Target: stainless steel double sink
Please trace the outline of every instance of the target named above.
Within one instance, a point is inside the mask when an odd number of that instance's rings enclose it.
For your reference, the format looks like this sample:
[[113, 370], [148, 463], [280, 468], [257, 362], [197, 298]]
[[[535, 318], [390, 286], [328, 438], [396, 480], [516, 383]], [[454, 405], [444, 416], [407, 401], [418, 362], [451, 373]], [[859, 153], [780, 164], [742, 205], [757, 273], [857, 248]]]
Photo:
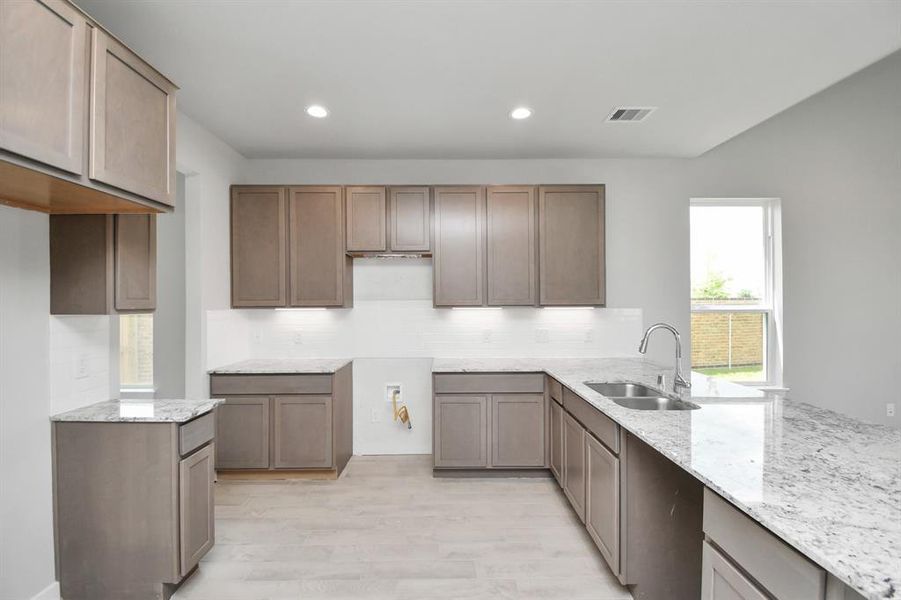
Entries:
[[636, 410], [693, 410], [701, 407], [698, 405], [666, 394], [660, 391], [638, 383], [626, 382], [591, 382], [585, 381], [585, 385], [605, 396], [620, 406]]

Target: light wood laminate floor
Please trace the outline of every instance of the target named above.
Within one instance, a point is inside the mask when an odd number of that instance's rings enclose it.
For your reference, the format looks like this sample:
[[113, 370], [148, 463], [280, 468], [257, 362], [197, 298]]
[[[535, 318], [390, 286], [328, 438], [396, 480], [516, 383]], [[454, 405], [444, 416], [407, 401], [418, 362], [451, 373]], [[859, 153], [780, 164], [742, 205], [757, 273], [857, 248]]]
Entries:
[[433, 479], [430, 456], [378, 457], [354, 457], [342, 477], [336, 481], [242, 482], [219, 483], [216, 487], [216, 545], [176, 595], [175, 600], [424, 599], [500, 599], [631, 600], [629, 592], [616, 581], [553, 479]]

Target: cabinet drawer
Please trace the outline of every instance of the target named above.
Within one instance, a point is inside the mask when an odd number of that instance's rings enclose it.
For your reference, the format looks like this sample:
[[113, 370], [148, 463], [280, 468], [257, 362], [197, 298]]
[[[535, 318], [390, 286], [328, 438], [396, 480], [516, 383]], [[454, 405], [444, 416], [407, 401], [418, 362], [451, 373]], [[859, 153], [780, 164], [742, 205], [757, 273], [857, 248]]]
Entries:
[[211, 375], [211, 395], [215, 396], [224, 395], [263, 395], [320, 394], [331, 394], [332, 388], [332, 375], [328, 374], [300, 375], [286, 374], [276, 374], [272, 375]]
[[180, 426], [179, 429], [179, 451], [181, 456], [185, 456], [191, 452], [214, 438], [215, 430], [215, 423], [214, 412], [211, 411]]
[[495, 373], [473, 374], [445, 374], [434, 374], [434, 393], [544, 393], [544, 375], [540, 373]]
[[703, 527], [704, 533], [738, 565], [764, 587], [776, 600], [821, 600], [825, 595], [825, 571], [814, 564], [716, 494], [704, 488]]
[[569, 413], [579, 421], [598, 439], [615, 453], [619, 453], [619, 435], [618, 426], [614, 421], [607, 417], [596, 408], [576, 394], [567, 388], [563, 388], [563, 406]]
[[562, 384], [552, 377], [548, 376], [547, 379], [547, 384], [550, 397], [557, 402], [562, 405], [563, 403], [563, 389]]

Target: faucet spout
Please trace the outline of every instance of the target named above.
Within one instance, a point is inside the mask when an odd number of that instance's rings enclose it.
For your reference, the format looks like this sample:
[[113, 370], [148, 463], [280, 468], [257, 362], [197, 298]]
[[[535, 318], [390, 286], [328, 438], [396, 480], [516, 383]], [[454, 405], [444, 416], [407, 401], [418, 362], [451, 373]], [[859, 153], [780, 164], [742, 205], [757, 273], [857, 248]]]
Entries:
[[659, 322], [648, 327], [643, 336], [639, 345], [639, 352], [646, 355], [650, 334], [659, 329], [663, 329], [672, 333], [676, 342], [676, 349], [675, 374], [673, 386], [676, 391], [681, 387], [686, 389], [690, 388], [690, 384], [685, 378], [683, 374], [681, 336], [677, 329], [668, 323]]

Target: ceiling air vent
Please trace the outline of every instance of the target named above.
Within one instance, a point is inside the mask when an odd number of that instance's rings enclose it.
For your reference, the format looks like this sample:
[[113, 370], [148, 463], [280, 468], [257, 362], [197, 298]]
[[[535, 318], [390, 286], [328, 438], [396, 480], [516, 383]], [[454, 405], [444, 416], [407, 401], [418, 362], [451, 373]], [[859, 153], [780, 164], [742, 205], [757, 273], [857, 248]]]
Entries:
[[618, 107], [611, 112], [607, 119], [608, 122], [641, 122], [652, 112], [657, 109], [654, 107]]

